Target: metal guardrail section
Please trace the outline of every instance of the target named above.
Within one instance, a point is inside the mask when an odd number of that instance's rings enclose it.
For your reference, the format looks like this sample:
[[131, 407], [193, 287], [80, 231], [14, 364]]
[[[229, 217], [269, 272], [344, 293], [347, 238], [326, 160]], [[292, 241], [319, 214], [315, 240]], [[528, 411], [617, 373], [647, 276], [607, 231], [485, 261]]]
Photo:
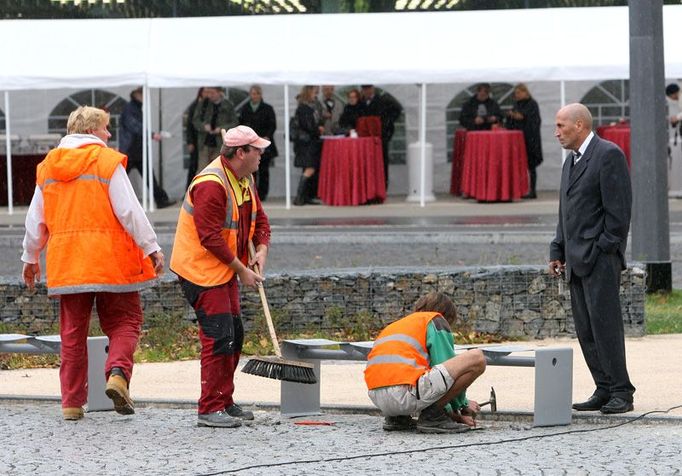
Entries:
[[[488, 365], [503, 366], [535, 367], [534, 426], [543, 426], [566, 425], [571, 423], [572, 375], [572, 358], [573, 353], [571, 348], [534, 348], [521, 345], [492, 344], [482, 345], [456, 345], [455, 350], [464, 351], [476, 348], [484, 353]], [[281, 381], [281, 414], [287, 416], [315, 415], [320, 413], [320, 361], [325, 360], [366, 360], [374, 341], [354, 342], [341, 342], [324, 339], [294, 339], [282, 341], [282, 354], [287, 359], [307, 361], [313, 365], [318, 382], [314, 384], [301, 384]], [[511, 353], [533, 352], [533, 356], [510, 356]]]
[[[108, 351], [109, 339], [104, 336], [96, 336], [87, 338], [88, 354], [88, 394], [87, 407], [88, 411], [113, 410], [113, 402], [107, 398], [104, 392], [106, 383], [104, 369]], [[0, 353], [59, 354], [61, 349], [61, 340], [59, 335], [43, 336], [32, 336], [20, 334], [0, 334]]]

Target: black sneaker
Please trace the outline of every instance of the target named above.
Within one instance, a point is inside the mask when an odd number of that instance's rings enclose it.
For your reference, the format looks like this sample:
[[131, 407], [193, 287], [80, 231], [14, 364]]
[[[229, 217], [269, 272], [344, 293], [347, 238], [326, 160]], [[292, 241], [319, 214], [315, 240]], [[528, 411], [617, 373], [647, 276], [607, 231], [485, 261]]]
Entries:
[[205, 414], [198, 414], [197, 426], [202, 427], [233, 428], [240, 427], [242, 424], [240, 420], [229, 415], [223, 411], [216, 412]]
[[243, 410], [238, 404], [234, 403], [229, 407], [224, 410], [229, 416], [243, 420], [254, 420], [254, 416], [253, 412], [247, 410]]
[[399, 416], [386, 416], [384, 420], [383, 427], [384, 431], [411, 431], [416, 427], [417, 423], [410, 415], [401, 415]]

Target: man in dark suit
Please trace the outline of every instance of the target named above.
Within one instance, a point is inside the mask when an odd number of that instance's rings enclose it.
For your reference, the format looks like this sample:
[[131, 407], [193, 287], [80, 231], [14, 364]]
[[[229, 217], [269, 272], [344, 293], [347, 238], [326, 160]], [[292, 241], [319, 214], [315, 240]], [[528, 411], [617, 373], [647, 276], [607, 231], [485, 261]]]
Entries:
[[274, 140], [274, 134], [277, 126], [275, 113], [273, 107], [263, 101], [262, 94], [262, 88], [258, 85], [252, 85], [249, 92], [250, 100], [248, 103], [244, 104], [240, 112], [239, 123], [250, 127], [260, 136], [271, 142], [271, 144], [262, 154], [258, 171], [255, 175], [259, 197], [263, 202], [266, 201], [269, 190], [269, 168], [272, 164], [272, 160], [279, 155]]
[[625, 157], [622, 151], [612, 143], [601, 139], [592, 132], [592, 116], [583, 104], [571, 104], [560, 109], [556, 116], [555, 135], [563, 148], [574, 152], [565, 161], [561, 177], [559, 216], [556, 235], [550, 246], [549, 273], [557, 277], [564, 273], [570, 285], [572, 310], [577, 334], [583, 354], [596, 386], [594, 393], [587, 401], [573, 405], [574, 409], [580, 411], [600, 411], [606, 414], [632, 412], [634, 387], [630, 382], [626, 365], [624, 333], [619, 294], [621, 271], [626, 268], [625, 256], [631, 213], [631, 183]]

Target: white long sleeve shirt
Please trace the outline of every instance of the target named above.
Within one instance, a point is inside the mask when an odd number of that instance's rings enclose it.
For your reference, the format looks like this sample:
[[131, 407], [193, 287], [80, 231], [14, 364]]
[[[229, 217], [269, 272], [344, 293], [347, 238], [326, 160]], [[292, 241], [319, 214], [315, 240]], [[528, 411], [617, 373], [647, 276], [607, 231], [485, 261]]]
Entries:
[[[115, 215], [123, 227], [133, 238], [136, 243], [143, 251], [145, 257], [161, 249], [157, 242], [157, 237], [135, 194], [126, 172], [122, 165], [118, 165], [109, 183], [109, 198]], [[26, 263], [38, 263], [40, 255], [46, 244], [49, 234], [45, 221], [43, 194], [37, 185], [27, 213], [25, 225], [26, 232], [23, 242], [23, 252], [21, 260]], [[96, 137], [88, 134], [72, 134], [64, 137], [58, 147], [63, 148], [76, 148], [84, 145], [96, 143], [106, 146], [106, 144]]]

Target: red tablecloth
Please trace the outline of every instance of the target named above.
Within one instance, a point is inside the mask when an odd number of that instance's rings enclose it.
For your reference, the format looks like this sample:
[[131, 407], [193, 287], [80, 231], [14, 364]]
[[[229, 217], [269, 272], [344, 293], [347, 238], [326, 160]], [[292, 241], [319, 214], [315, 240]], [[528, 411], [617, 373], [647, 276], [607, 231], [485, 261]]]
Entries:
[[[45, 154], [27, 155], [20, 155], [12, 154], [12, 172], [13, 204], [18, 206], [25, 205], [29, 205], [32, 198], [36, 183], [36, 166], [45, 158]], [[0, 155], [0, 206], [7, 206], [7, 159], [5, 155]]]
[[597, 127], [597, 132], [600, 137], [604, 139], [612, 142], [619, 146], [623, 152], [627, 160], [628, 166], [629, 168], [631, 165], [631, 156], [630, 145], [631, 129], [626, 126], [617, 126]]
[[465, 148], [461, 187], [462, 194], [480, 201], [506, 201], [519, 199], [528, 192], [527, 154], [522, 132], [517, 130], [506, 130], [502, 129], [491, 131], [472, 131], [467, 133]]
[[318, 188], [318, 196], [326, 205], [341, 206], [360, 205], [372, 200], [383, 201], [386, 197], [384, 170], [381, 139], [377, 137], [360, 137], [358, 138], [329, 138], [323, 140], [319, 181]]
[[461, 183], [463, 167], [463, 161], [466, 137], [467, 133], [467, 129], [456, 129], [453, 140], [452, 164], [451, 175], [451, 182], [450, 193], [457, 196], [461, 195]]
[[626, 122], [620, 122], [613, 124], [609, 124], [598, 126], [595, 129], [597, 134], [601, 137], [603, 137], [603, 132], [608, 129], [617, 128], [625, 128], [629, 129], [630, 127], [630, 123]]

